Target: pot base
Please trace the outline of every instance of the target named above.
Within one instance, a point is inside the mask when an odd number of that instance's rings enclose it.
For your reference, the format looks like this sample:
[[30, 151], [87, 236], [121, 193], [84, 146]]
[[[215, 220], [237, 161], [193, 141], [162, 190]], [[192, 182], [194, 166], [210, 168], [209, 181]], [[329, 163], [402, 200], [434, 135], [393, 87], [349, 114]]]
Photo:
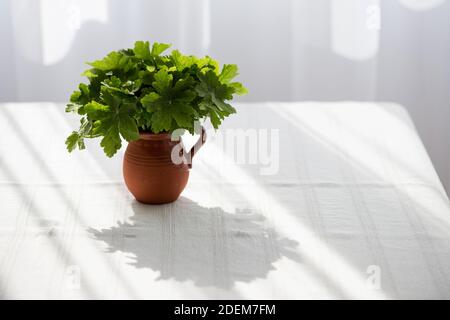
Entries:
[[130, 162], [125, 159], [124, 160], [124, 174], [125, 182], [129, 190], [138, 202], [146, 204], [161, 204], [170, 203], [176, 201], [187, 184], [189, 177], [189, 171], [186, 165], [179, 167], [171, 164], [166, 167], [157, 167], [147, 166]]
[[172, 203], [176, 201], [179, 197], [176, 198], [176, 199], [168, 201], [158, 202], [152, 202], [142, 201], [135, 198], [136, 201], [141, 204], [146, 205], [160, 205]]

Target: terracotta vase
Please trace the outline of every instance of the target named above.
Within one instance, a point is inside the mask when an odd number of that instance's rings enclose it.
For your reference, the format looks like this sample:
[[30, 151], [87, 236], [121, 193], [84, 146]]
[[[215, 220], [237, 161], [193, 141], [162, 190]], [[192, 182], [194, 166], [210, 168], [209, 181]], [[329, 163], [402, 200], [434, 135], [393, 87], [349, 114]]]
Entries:
[[129, 190], [139, 202], [149, 204], [160, 204], [172, 202], [176, 200], [184, 189], [187, 183], [189, 176], [189, 170], [192, 166], [192, 158], [205, 141], [206, 135], [203, 127], [202, 132], [199, 139], [188, 153], [183, 150], [182, 140], [172, 141], [171, 134], [162, 134], [140, 133], [140, 139], [129, 143], [125, 152], [123, 163], [123, 173], [125, 182]]

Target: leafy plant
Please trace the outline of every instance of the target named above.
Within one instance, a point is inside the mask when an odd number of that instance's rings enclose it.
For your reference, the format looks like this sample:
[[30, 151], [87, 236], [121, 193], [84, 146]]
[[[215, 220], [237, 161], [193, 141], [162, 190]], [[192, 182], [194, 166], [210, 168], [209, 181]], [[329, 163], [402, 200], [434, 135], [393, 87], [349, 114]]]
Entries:
[[85, 148], [84, 139], [102, 137], [100, 144], [107, 156], [112, 157], [122, 145], [122, 138], [128, 141], [139, 139], [139, 132], [150, 132], [155, 133], [170, 132], [180, 128], [194, 133], [194, 122], [209, 118], [214, 128], [218, 128], [223, 119], [236, 111], [228, 102], [236, 94], [244, 94], [248, 92], [241, 83], [232, 81], [238, 74], [238, 67], [233, 64], [226, 64], [220, 69], [218, 62], [208, 56], [201, 58], [181, 54], [178, 50], [174, 50], [168, 55], [162, 55], [171, 45], [155, 42], [151, 47], [149, 42], [137, 41], [132, 49], [125, 49], [111, 52], [103, 59], [88, 63], [91, 67], [82, 74], [88, 78], [89, 84], [81, 83], [78, 88], [71, 96], [65, 112], [74, 112], [81, 116], [79, 131], [73, 131], [66, 141], [68, 151]]

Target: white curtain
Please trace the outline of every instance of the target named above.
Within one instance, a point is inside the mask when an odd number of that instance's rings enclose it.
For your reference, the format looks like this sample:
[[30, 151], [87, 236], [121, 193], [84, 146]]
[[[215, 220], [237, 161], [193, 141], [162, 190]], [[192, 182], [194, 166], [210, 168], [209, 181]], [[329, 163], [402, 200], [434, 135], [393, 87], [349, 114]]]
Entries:
[[421, 135], [444, 184], [450, 190], [450, 127], [446, 124], [450, 119], [450, 2], [445, 0], [149, 0], [0, 0], [0, 101], [65, 101], [78, 82], [83, 81], [79, 75], [85, 67], [82, 63], [101, 57], [110, 50], [130, 46], [138, 39], [171, 43], [177, 48], [188, 53], [210, 55], [225, 63], [237, 63], [241, 70], [241, 80], [250, 88], [250, 93], [243, 101], [353, 100], [398, 102], [404, 105], [413, 117]]

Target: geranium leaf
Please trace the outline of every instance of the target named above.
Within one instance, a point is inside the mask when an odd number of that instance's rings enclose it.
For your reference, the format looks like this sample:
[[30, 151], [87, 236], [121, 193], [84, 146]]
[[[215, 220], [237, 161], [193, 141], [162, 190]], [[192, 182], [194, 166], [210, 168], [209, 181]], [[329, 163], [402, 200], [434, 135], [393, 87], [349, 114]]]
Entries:
[[223, 119], [236, 111], [229, 102], [235, 94], [243, 94], [248, 91], [240, 82], [231, 82], [238, 74], [238, 67], [233, 64], [227, 64], [220, 68], [219, 63], [209, 56], [199, 57], [183, 54], [175, 49], [169, 54], [164, 53], [171, 45], [157, 42], [151, 44], [147, 41], [136, 41], [132, 49], [124, 49], [111, 52], [103, 58], [89, 63], [90, 68], [83, 73], [90, 82], [81, 83], [71, 96], [70, 101], [66, 106], [66, 111], [81, 115], [79, 131], [73, 131], [65, 141], [68, 151], [85, 148], [84, 139], [101, 137], [100, 144], [107, 156], [112, 157], [122, 145], [122, 139], [132, 141], [140, 138], [139, 131], [149, 131], [153, 133], [172, 132], [180, 128], [194, 133], [194, 122], [209, 118], [214, 128], [218, 128]]

